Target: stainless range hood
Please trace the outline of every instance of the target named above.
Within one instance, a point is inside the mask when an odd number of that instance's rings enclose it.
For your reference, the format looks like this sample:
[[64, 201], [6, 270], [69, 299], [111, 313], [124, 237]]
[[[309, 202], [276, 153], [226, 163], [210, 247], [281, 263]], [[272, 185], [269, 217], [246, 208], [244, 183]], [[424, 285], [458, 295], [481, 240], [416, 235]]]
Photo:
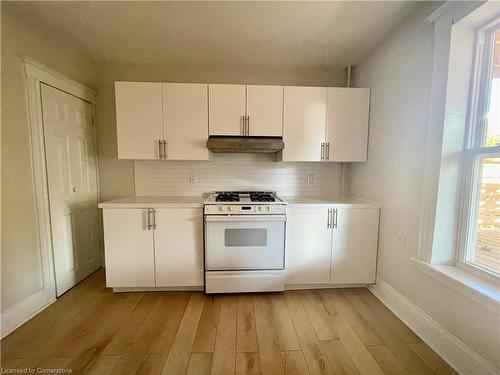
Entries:
[[229, 136], [210, 136], [207, 143], [207, 148], [213, 152], [222, 153], [275, 153], [284, 149], [284, 143], [281, 137], [253, 137], [245, 136], [247, 137]]

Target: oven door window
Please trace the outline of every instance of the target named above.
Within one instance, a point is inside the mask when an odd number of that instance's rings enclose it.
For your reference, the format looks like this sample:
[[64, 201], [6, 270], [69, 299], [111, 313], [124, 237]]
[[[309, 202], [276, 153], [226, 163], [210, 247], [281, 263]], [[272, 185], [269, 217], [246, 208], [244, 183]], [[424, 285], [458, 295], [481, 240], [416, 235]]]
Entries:
[[267, 246], [267, 228], [229, 228], [225, 230], [224, 240], [226, 247], [238, 247], [261, 246]]

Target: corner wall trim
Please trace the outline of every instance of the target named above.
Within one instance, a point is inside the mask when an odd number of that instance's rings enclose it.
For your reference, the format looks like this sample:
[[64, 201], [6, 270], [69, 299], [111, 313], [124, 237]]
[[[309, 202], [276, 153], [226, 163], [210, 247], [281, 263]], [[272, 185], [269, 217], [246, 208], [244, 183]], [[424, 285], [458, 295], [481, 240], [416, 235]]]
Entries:
[[73, 80], [42, 64], [25, 57], [22, 61], [24, 69], [26, 106], [28, 117], [29, 139], [32, 178], [36, 213], [36, 224], [39, 247], [41, 277], [39, 290], [23, 300], [1, 312], [0, 317], [1, 324], [0, 333], [2, 338], [27, 321], [56, 300], [56, 290], [52, 248], [52, 234], [50, 220], [47, 169], [46, 171], [45, 146], [41, 98], [41, 83], [46, 84], [86, 101], [94, 103], [97, 92], [78, 82]]
[[428, 345], [452, 367], [460, 374], [469, 375], [475, 375], [479, 374], [490, 375], [499, 375], [500, 371], [482, 357], [457, 337], [442, 326], [418, 307], [412, 303], [387, 283], [379, 280], [376, 284], [369, 287], [370, 291], [401, 320], [407, 325]]

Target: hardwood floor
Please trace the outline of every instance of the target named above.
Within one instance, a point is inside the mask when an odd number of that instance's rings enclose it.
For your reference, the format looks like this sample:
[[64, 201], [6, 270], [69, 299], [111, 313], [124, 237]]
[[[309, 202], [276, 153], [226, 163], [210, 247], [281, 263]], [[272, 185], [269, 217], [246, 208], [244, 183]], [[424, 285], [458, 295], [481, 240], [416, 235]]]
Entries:
[[263, 294], [219, 295], [211, 296], [198, 292], [163, 292], [114, 294], [104, 286], [104, 272], [99, 270], [42, 312], [1, 341], [1, 367], [6, 368], [70, 368], [73, 374], [187, 374], [191, 375], [204, 374], [350, 374], [364, 375], [385, 374], [456, 374], [448, 365], [366, 289], [336, 289]]

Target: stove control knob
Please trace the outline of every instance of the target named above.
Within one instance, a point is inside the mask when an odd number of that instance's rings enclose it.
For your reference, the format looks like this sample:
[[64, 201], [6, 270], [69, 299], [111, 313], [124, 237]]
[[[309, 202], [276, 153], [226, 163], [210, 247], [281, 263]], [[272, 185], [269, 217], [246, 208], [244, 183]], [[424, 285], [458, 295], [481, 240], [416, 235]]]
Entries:
[[227, 209], [228, 211], [232, 211], [233, 209], [233, 207], [232, 206], [228, 206]]
[[266, 207], [267, 211], [271, 211], [271, 206], [268, 206]]
[[224, 211], [224, 206], [220, 206], [218, 207], [219, 211]]
[[262, 211], [263, 209], [263, 207], [261, 206], [259, 206], [257, 207], [258, 211]]

